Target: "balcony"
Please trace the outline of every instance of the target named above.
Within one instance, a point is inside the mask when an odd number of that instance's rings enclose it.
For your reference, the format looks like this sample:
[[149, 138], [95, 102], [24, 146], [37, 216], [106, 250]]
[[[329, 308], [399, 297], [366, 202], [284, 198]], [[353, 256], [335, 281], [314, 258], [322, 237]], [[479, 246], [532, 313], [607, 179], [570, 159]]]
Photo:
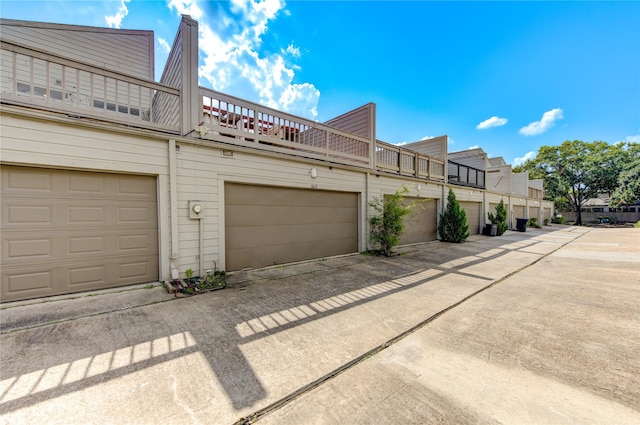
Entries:
[[484, 189], [485, 187], [485, 171], [449, 160], [448, 163], [448, 182], [451, 184], [466, 186]]
[[226, 136], [224, 140], [229, 143], [249, 147], [348, 164], [363, 166], [371, 166], [371, 140], [348, 132], [241, 99], [205, 88], [200, 87], [199, 91], [202, 102], [202, 117], [198, 130], [203, 139], [221, 140], [218, 136]]
[[543, 190], [538, 189], [530, 187], [528, 189], [528, 197], [530, 198], [542, 200], [544, 196], [544, 194]]
[[68, 115], [83, 117], [173, 133], [180, 133], [180, 90], [171, 87], [99, 68], [7, 42], [0, 42], [1, 52], [0, 99], [5, 103], [64, 113]]
[[375, 150], [376, 160], [376, 166], [379, 170], [384, 171], [391, 172], [402, 175], [435, 180], [444, 181], [445, 177], [444, 172], [444, 162], [420, 153], [382, 142], [377, 141]]

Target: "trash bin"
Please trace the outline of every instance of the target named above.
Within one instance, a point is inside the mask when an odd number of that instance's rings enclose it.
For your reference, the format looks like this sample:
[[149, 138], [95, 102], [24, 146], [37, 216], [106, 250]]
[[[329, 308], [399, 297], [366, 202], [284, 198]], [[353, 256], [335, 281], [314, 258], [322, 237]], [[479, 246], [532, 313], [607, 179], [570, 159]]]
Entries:
[[493, 237], [497, 236], [497, 225], [493, 224], [485, 224], [485, 227], [483, 233], [487, 236], [493, 236]]
[[516, 227], [517, 231], [521, 232], [525, 232], [526, 230], [528, 219], [526, 218], [516, 218]]

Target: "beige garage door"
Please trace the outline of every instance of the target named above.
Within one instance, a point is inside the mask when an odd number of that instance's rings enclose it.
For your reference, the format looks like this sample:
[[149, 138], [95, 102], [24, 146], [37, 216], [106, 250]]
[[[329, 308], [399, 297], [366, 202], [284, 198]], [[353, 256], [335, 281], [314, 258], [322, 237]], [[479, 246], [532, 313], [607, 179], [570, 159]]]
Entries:
[[414, 212], [416, 214], [409, 220], [405, 222], [405, 229], [400, 239], [400, 244], [407, 244], [432, 241], [437, 239], [437, 200], [433, 199], [426, 200], [423, 198], [406, 197], [404, 204], [408, 205], [415, 202]]
[[[534, 218], [538, 219], [539, 213], [539, 207], [529, 207], [529, 214], [528, 218]], [[541, 224], [543, 223], [539, 223], [537, 224]]]
[[551, 220], [551, 208], [543, 208], [543, 220], [546, 219]]
[[480, 233], [480, 219], [481, 203], [475, 202], [459, 202], [461, 207], [466, 211], [467, 218], [467, 222], [469, 226], [469, 232], [471, 235]]
[[230, 271], [251, 267], [256, 268], [271, 265], [357, 252], [358, 248], [358, 194], [354, 193], [298, 189], [225, 183], [225, 235], [226, 269]]
[[515, 219], [520, 218], [528, 218], [525, 214], [525, 206], [521, 205], [513, 205], [512, 212], [513, 210], [512, 223], [512, 230], [516, 228], [517, 220]]
[[158, 280], [158, 240], [156, 194], [156, 182], [154, 177], [42, 169], [24, 167], [2, 166], [2, 257], [1, 290], [2, 302], [84, 291]]

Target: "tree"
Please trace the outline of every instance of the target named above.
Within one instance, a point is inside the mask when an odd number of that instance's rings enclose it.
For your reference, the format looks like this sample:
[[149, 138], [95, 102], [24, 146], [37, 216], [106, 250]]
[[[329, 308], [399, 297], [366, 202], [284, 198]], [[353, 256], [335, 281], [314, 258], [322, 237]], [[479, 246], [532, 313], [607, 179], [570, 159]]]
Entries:
[[496, 212], [495, 216], [492, 212], [488, 212], [488, 218], [492, 224], [497, 225], [497, 236], [501, 236], [508, 229], [507, 216], [507, 210], [503, 200], [501, 199], [495, 210]]
[[465, 210], [459, 205], [454, 192], [450, 187], [449, 189], [446, 210], [440, 214], [440, 222], [438, 226], [438, 231], [442, 241], [459, 243], [465, 241], [469, 235], [469, 228]]
[[626, 159], [623, 169], [618, 178], [618, 184], [612, 194], [609, 205], [615, 208], [627, 205], [631, 205], [640, 201], [640, 144], [628, 144], [625, 149]]
[[620, 143], [612, 145], [602, 141], [586, 142], [578, 140], [566, 141], [559, 146], [542, 146], [534, 159], [528, 161], [521, 167], [516, 167], [514, 171], [527, 170], [530, 174], [530, 178], [543, 178], [546, 192], [545, 199], [553, 200], [559, 208], [564, 201], [576, 213], [576, 224], [582, 225], [581, 207], [588, 199], [596, 197], [601, 192], [613, 192], [618, 184], [619, 175], [629, 160], [629, 155], [627, 151], [635, 151], [634, 143]]
[[392, 256], [392, 250], [399, 242], [405, 226], [405, 220], [411, 217], [414, 204], [407, 205], [403, 205], [404, 195], [409, 192], [408, 188], [404, 187], [398, 190], [394, 194], [381, 197], [375, 197], [369, 204], [377, 213], [369, 219], [370, 229], [370, 240], [379, 246], [379, 253], [386, 256]]

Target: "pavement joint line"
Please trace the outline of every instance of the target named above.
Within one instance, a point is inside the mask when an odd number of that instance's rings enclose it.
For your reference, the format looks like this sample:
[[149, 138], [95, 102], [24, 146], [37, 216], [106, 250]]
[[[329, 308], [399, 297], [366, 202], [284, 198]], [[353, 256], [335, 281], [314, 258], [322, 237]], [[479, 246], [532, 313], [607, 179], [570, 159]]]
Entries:
[[5, 335], [17, 332], [29, 330], [42, 327], [54, 325], [67, 322], [114, 313], [122, 311], [131, 310], [136, 308], [178, 300], [178, 298], [173, 297], [165, 300], [161, 300], [143, 304], [138, 304], [134, 305], [110, 310], [87, 314], [69, 318], [54, 320], [44, 323], [2, 331], [0, 331], [0, 335]]
[[570, 240], [563, 243], [553, 250], [541, 256], [532, 262], [502, 277], [466, 296], [460, 300], [437, 312], [412, 327], [337, 368], [320, 378], [294, 391], [288, 395], [251, 414], [240, 419], [233, 424], [235, 425], [249, 425], [254, 423], [264, 416], [281, 408], [312, 390], [333, 379], [350, 369], [388, 348], [428, 325], [446, 313], [491, 288], [536, 264], [559, 250], [580, 238], [591, 231], [591, 228], [585, 232]]

